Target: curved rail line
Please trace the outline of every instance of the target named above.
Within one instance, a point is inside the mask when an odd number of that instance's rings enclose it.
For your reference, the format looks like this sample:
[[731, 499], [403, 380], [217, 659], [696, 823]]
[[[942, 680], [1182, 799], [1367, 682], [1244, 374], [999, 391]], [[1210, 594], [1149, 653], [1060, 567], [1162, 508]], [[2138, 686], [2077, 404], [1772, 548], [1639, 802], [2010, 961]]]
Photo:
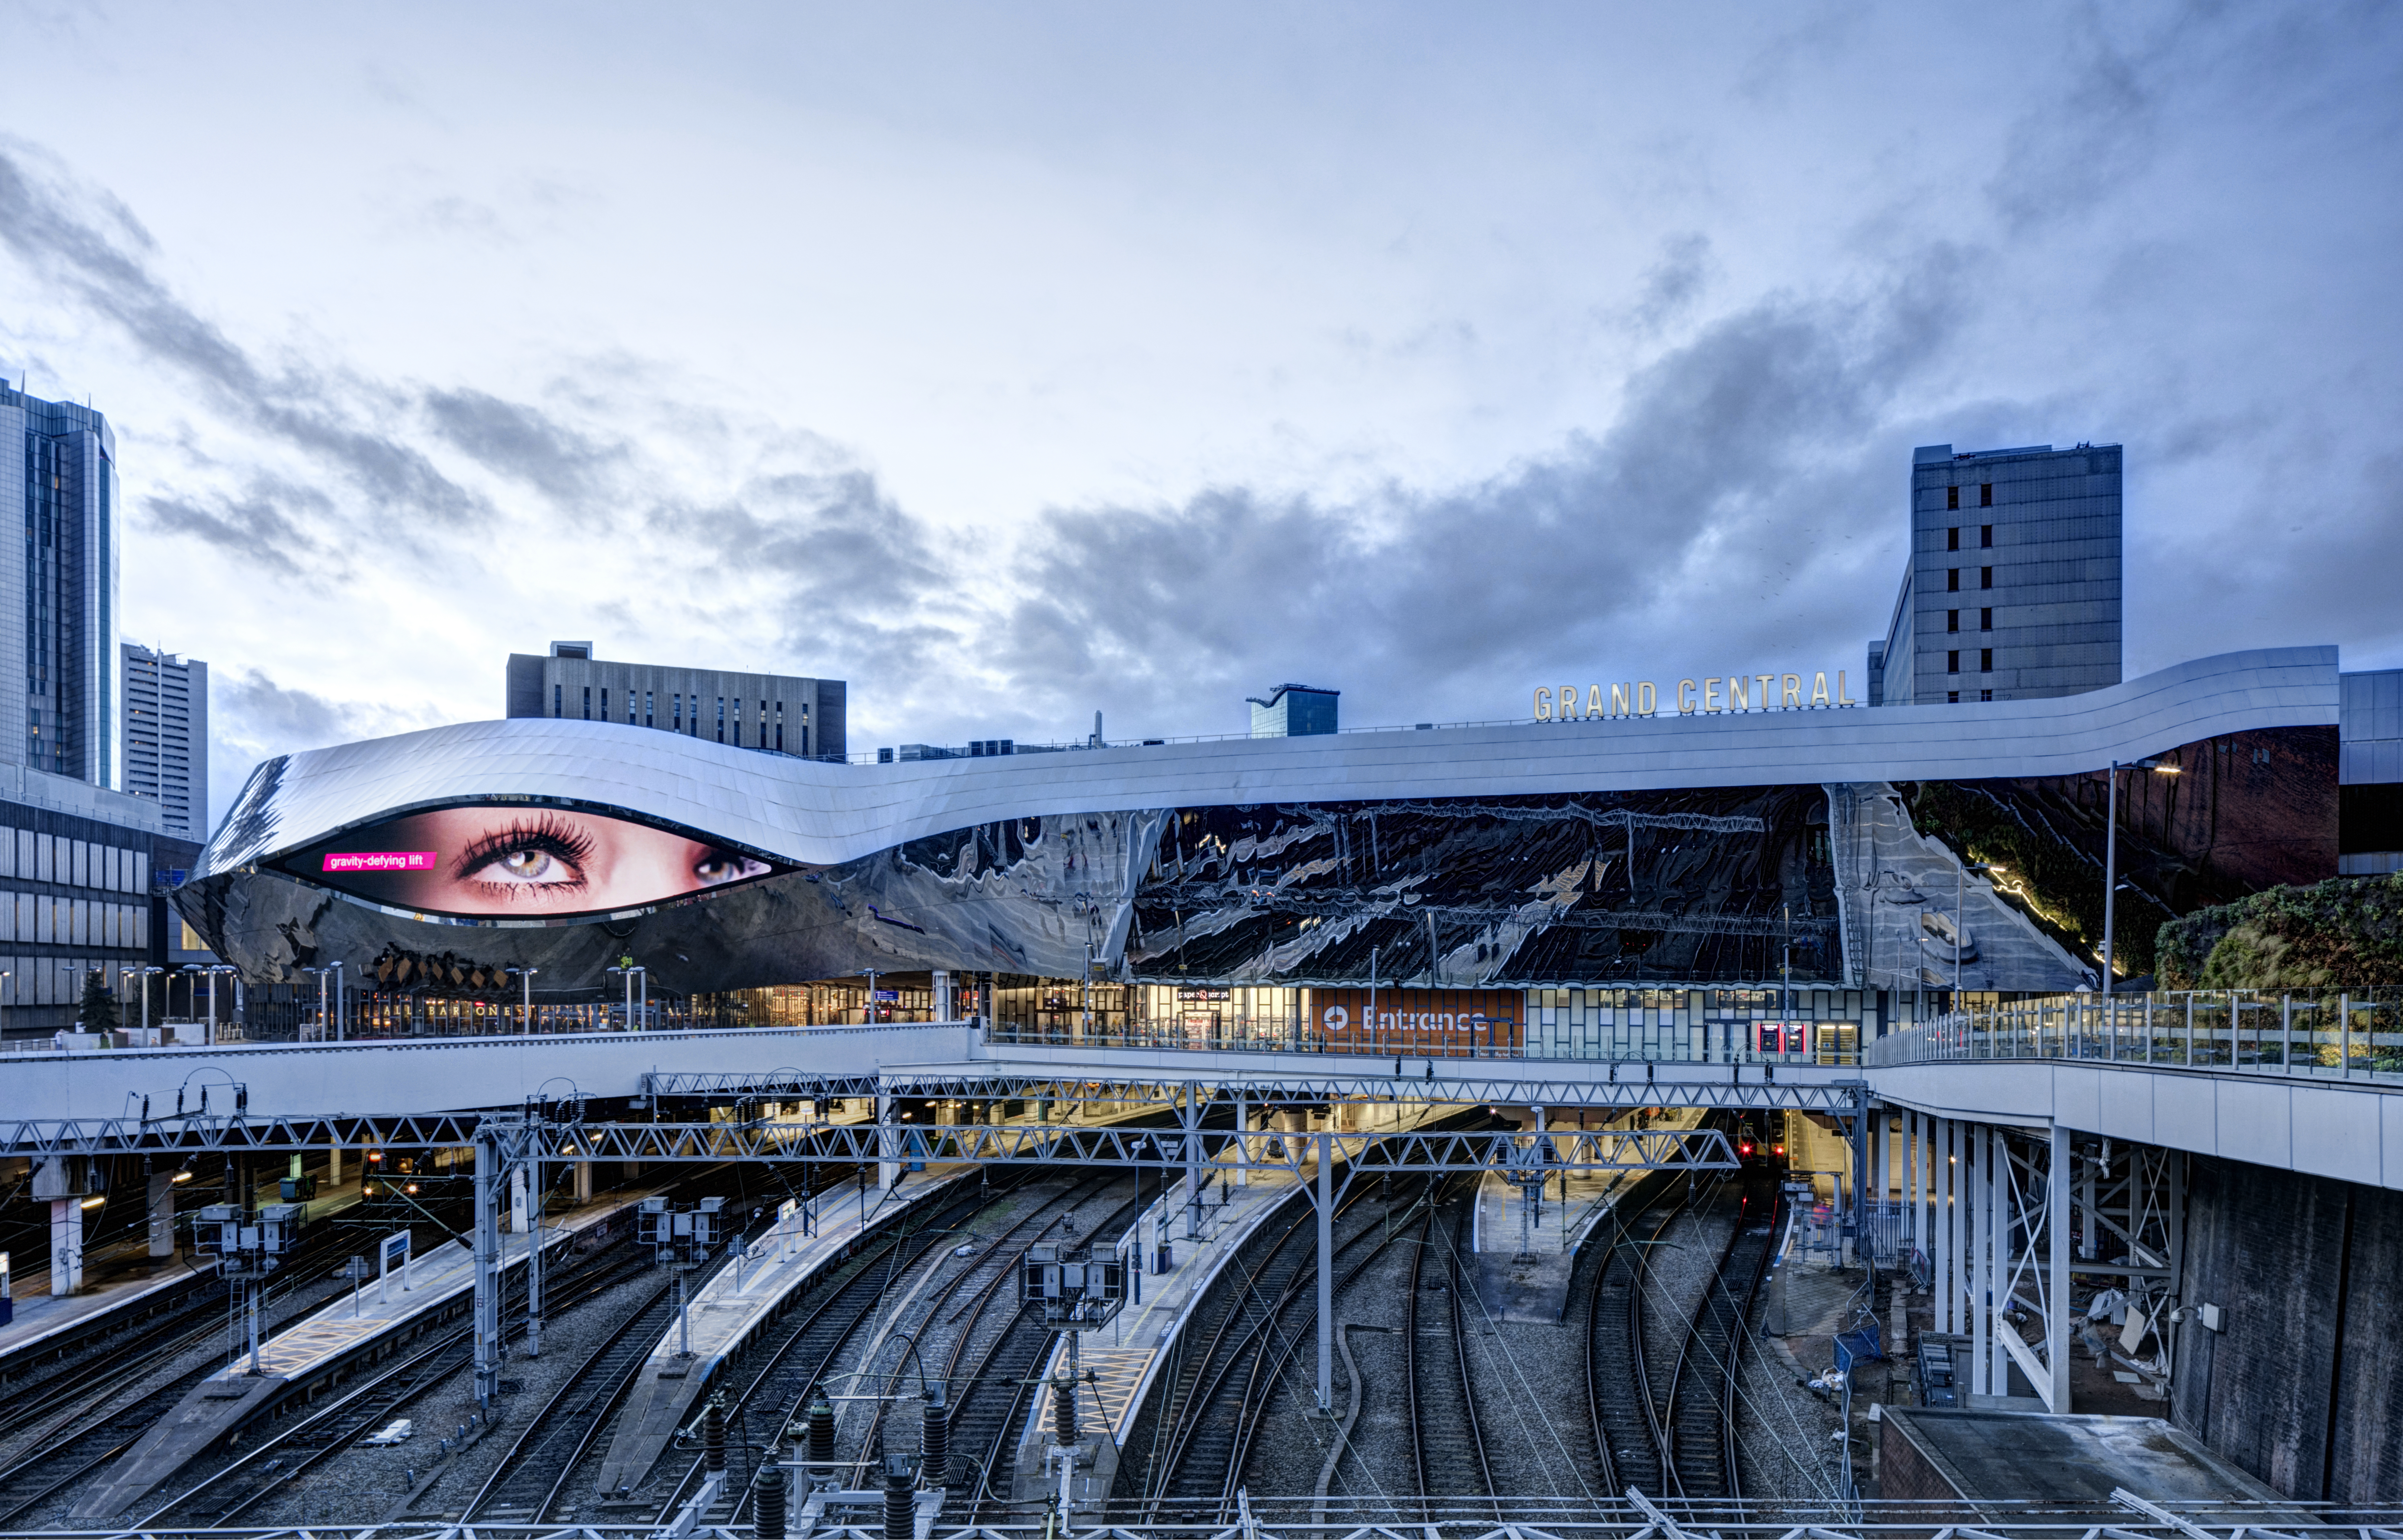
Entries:
[[1591, 1281], [1587, 1302], [1586, 1387], [1588, 1410], [1604, 1491], [1618, 1495], [1632, 1487], [1651, 1494], [1663, 1491], [1660, 1436], [1646, 1376], [1643, 1340], [1650, 1265], [1666, 1231], [1687, 1207], [1683, 1195], [1666, 1196], [1619, 1223]]
[[[355, 1440], [472, 1364], [474, 1325], [471, 1318], [443, 1333], [438, 1340], [372, 1375], [326, 1406], [262, 1438], [230, 1463], [174, 1496], [138, 1521], [145, 1527], [160, 1525], [176, 1514], [189, 1513], [196, 1527], [221, 1528], [251, 1510], [276, 1491], [350, 1446]], [[572, 1264], [556, 1278], [555, 1309], [563, 1313], [639, 1275], [647, 1266], [643, 1259], [596, 1255]], [[509, 1335], [522, 1335], [521, 1323]]]
[[1688, 1323], [1662, 1404], [1662, 1455], [1671, 1495], [1691, 1501], [1741, 1499], [1742, 1486], [1737, 1459], [1738, 1371], [1751, 1308], [1772, 1244], [1779, 1189], [1773, 1172], [1757, 1168], [1744, 1172], [1739, 1184], [1725, 1184], [1712, 1201], [1734, 1210], [1728, 1241]]
[[[1460, 1258], [1462, 1232], [1478, 1191], [1472, 1186], [1465, 1201], [1450, 1201], [1448, 1214], [1431, 1205], [1412, 1260], [1405, 1330], [1405, 1373], [1419, 1497], [1493, 1496], [1492, 1471], [1470, 1375]], [[1432, 1322], [1426, 1319], [1430, 1293], [1441, 1296]], [[1422, 1506], [1423, 1521], [1432, 1522], [1433, 1513]]]
[[[990, 1188], [965, 1192], [947, 1202], [925, 1227], [898, 1229], [875, 1244], [864, 1261], [773, 1348], [739, 1393], [729, 1396], [726, 1415], [729, 1429], [741, 1428], [755, 1408], [780, 1428], [805, 1394], [826, 1377], [842, 1349], [872, 1317], [891, 1288], [933, 1248], [936, 1241], [993, 1200]], [[706, 1456], [695, 1456], [674, 1483], [654, 1515], [661, 1522], [685, 1504], [702, 1479]], [[750, 1466], [751, 1439], [730, 1436], [727, 1491], [737, 1494], [730, 1506], [748, 1491], [754, 1474]], [[1012, 1191], [1033, 1176], [1028, 1172], [1000, 1190]], [[738, 1451], [743, 1456], [739, 1466], [730, 1456]]]

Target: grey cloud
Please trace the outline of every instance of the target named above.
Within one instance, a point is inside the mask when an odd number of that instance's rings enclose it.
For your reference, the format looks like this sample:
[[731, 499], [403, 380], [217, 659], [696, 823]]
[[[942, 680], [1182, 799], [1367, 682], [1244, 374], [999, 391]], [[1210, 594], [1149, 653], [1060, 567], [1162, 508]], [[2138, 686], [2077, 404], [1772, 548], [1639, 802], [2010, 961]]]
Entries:
[[494, 471], [526, 482], [563, 504], [580, 504], [600, 486], [609, 466], [626, 457], [623, 444], [604, 446], [534, 408], [470, 389], [427, 392], [423, 402], [438, 431], [455, 447]]
[[[478, 523], [490, 511], [479, 498], [448, 479], [422, 452], [360, 421], [361, 407], [343, 398], [363, 394], [354, 383], [296, 366], [271, 375], [240, 346], [174, 297], [146, 264], [155, 244], [137, 221], [111, 198], [42, 180], [30, 169], [31, 151], [0, 143], [0, 244], [60, 289], [77, 296], [93, 313], [114, 323], [151, 357], [191, 377], [230, 412], [325, 463], [382, 508], [400, 508], [444, 525]], [[78, 205], [96, 207], [100, 221], [83, 215]]]
[[1988, 196], [2007, 224], [2020, 230], [2088, 211], [2124, 183], [2150, 154], [2156, 128], [2155, 101], [2144, 84], [2147, 62], [2132, 56], [2102, 34], [2096, 18], [2089, 13], [2069, 44], [2075, 50], [2058, 93], [2047, 93], [2014, 125], [2003, 161], [1987, 187]]
[[152, 531], [194, 536], [259, 565], [289, 574], [299, 571], [324, 551], [320, 542], [308, 532], [311, 525], [321, 527], [331, 513], [331, 502], [321, 492], [259, 476], [240, 495], [218, 493], [154, 495], [135, 504], [136, 516]]
[[753, 587], [765, 586], [767, 606], [782, 620], [785, 645], [799, 656], [848, 660], [846, 666], [890, 671], [896, 679], [921, 673], [929, 656], [955, 642], [958, 631], [938, 620], [956, 576], [921, 522], [902, 509], [865, 470], [842, 468], [822, 472], [772, 474], [754, 478], [722, 503], [660, 505], [646, 518], [651, 531], [709, 554], [708, 569], [747, 605], [757, 606]]
[[285, 753], [348, 742], [374, 729], [370, 713], [356, 704], [279, 685], [270, 676], [256, 670], [220, 670], [212, 676], [212, 717], [233, 741], [272, 745], [272, 752]]
[[1400, 492], [1340, 508], [1223, 488], [1176, 507], [1060, 509], [1048, 517], [1019, 558], [1024, 599], [1010, 612], [995, 653], [1028, 701], [1065, 709], [1063, 690], [1109, 696], [1124, 709], [1191, 721], [1197, 689], [1237, 700], [1237, 688], [1290, 677], [1361, 685], [1374, 721], [1433, 709], [1426, 701], [1479, 699], [1491, 686], [1603, 659], [1790, 645], [1796, 634], [1840, 637], [1847, 659], [1866, 634], [1861, 591], [1882, 586], [1898, 450], [1882, 426], [1898, 395], [1923, 375], [1966, 311], [1973, 261], [1951, 248], [1930, 248], [1897, 268], [1878, 293], [1849, 302], [1775, 299], [1714, 324], [1633, 377], [1622, 413], [1604, 432], [1487, 481], [1432, 497]]
[[1713, 277], [1715, 269], [1709, 239], [1700, 232], [1686, 232], [1670, 238], [1663, 244], [1662, 256], [1646, 272], [1633, 310], [1633, 323], [1639, 333], [1656, 334], [1681, 320], [1693, 310]]

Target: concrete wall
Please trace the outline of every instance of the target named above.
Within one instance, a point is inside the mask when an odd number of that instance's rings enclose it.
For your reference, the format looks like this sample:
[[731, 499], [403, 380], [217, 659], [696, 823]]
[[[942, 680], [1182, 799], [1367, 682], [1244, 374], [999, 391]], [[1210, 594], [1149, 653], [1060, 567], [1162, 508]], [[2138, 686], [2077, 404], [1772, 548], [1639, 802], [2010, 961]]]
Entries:
[[2403, 1189], [2403, 1084], [2355, 1079], [2039, 1060], [1944, 1061], [1873, 1067], [1865, 1073], [1874, 1095], [1899, 1106], [1970, 1120], [2039, 1128], [2053, 1120], [2078, 1131], [2314, 1175]]
[[2294, 1497], [2390, 1501], [2403, 1491], [2403, 1341], [2393, 1329], [2392, 1304], [2403, 1283], [2403, 1197], [2375, 1187], [2199, 1157], [2189, 1166], [2184, 1305], [2216, 1305], [2223, 1328], [2213, 1332], [2191, 1318], [2178, 1333], [2172, 1419], [2249, 1472]]

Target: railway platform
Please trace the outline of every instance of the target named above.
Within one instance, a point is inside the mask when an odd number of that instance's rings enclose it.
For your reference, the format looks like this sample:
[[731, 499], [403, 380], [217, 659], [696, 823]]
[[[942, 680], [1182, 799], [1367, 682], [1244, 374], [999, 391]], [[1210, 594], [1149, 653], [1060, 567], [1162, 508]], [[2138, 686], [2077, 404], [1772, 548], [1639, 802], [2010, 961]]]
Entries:
[[[473, 1251], [455, 1240], [418, 1256], [379, 1283], [362, 1282], [349, 1294], [260, 1343], [256, 1374], [247, 1353], [207, 1377], [126, 1450], [104, 1478], [90, 1488], [73, 1509], [73, 1519], [104, 1521], [128, 1512], [209, 1449], [266, 1410], [365, 1358], [378, 1357], [436, 1323], [465, 1310], [475, 1289]], [[640, 1197], [639, 1193], [595, 1204], [543, 1226], [545, 1254], [564, 1247], [579, 1233], [604, 1222]], [[527, 1254], [524, 1238], [508, 1237], [501, 1265], [505, 1273], [522, 1269]]]
[[98, 1317], [122, 1310], [136, 1317], [163, 1292], [174, 1290], [215, 1271], [214, 1259], [179, 1256], [151, 1257], [146, 1242], [138, 1239], [85, 1256], [86, 1283], [80, 1292], [66, 1296], [35, 1294], [14, 1299], [11, 1323], [0, 1328], [0, 1375], [8, 1362], [21, 1355], [40, 1355], [59, 1347], [62, 1339], [99, 1328]]
[[934, 1163], [886, 1189], [863, 1182], [818, 1195], [806, 1206], [791, 1204], [769, 1233], [715, 1270], [688, 1301], [685, 1324], [672, 1323], [631, 1384], [597, 1482], [602, 1492], [627, 1491], [642, 1481], [691, 1415], [695, 1404], [731, 1357], [785, 1308], [794, 1292], [845, 1257], [856, 1242], [980, 1169], [975, 1166]]
[[[1648, 1172], [1558, 1172], [1547, 1179], [1542, 1201], [1532, 1204], [1522, 1189], [1497, 1172], [1487, 1172], [1480, 1179], [1471, 1233], [1472, 1272], [1480, 1304], [1497, 1321], [1556, 1325], [1564, 1314], [1580, 1249], [1594, 1227], [1610, 1217], [1615, 1204]], [[1670, 1109], [1648, 1118], [1645, 1127], [1687, 1130], [1700, 1125], [1703, 1115], [1697, 1108]], [[1596, 1119], [1597, 1129], [1613, 1124]]]

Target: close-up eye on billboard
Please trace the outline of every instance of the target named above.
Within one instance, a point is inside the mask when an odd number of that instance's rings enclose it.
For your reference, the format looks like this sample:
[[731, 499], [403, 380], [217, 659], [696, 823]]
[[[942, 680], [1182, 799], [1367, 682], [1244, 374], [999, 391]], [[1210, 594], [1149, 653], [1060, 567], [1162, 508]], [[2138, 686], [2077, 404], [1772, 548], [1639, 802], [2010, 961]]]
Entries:
[[479, 918], [554, 917], [620, 910], [662, 904], [773, 874], [778, 867], [689, 834], [612, 816], [568, 809], [474, 805], [417, 812], [376, 823], [301, 851], [282, 863], [295, 876], [377, 903], [426, 913]]

